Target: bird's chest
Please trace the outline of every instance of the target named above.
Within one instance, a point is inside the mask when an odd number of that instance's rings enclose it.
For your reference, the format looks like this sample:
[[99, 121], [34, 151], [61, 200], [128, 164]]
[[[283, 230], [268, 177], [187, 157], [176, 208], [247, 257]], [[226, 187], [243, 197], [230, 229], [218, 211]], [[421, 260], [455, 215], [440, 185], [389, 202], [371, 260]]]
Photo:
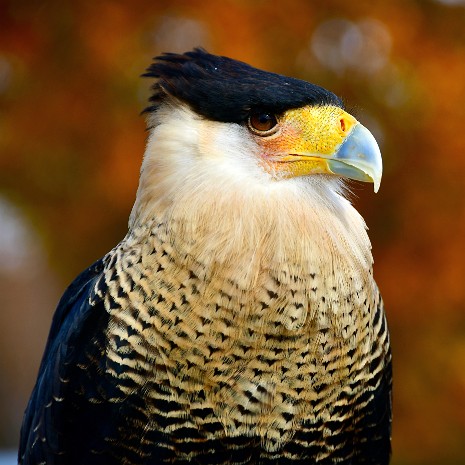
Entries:
[[[359, 361], [367, 344], [367, 334], [363, 332], [363, 317], [358, 307], [362, 297], [355, 297], [357, 292], [345, 290], [346, 295], [339, 295], [334, 285], [329, 288], [316, 270], [309, 270], [305, 277], [288, 268], [283, 274], [264, 269], [252, 291], [244, 289], [237, 280], [206, 277], [198, 263], [188, 269], [177, 267], [168, 250], [162, 250], [157, 253], [157, 267], [120, 270], [120, 276], [131, 282], [131, 299], [120, 308], [108, 304], [108, 309], [115, 317], [109, 328], [110, 358], [122, 361], [130, 352], [131, 366], [120, 375], [130, 379], [148, 396], [146, 403], [155, 418], [170, 416], [174, 419], [163, 427], [168, 433], [187, 424], [209, 434], [217, 434], [215, 424], [229, 436], [259, 436], [269, 450], [277, 449], [290, 438], [296, 424], [306, 421], [323, 423], [331, 413], [326, 406], [334, 403], [352, 375], [363, 370]], [[335, 298], [346, 303], [335, 309]], [[123, 337], [130, 346], [121, 343]]]

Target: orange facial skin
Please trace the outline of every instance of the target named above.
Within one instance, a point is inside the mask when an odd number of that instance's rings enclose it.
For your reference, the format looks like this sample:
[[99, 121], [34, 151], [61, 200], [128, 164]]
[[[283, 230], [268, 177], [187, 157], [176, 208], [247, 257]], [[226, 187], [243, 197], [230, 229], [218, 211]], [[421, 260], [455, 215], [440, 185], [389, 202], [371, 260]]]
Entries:
[[353, 128], [358, 123], [356, 119], [339, 107], [331, 106], [307, 106], [302, 108], [290, 110], [279, 116], [275, 132], [265, 137], [257, 136], [257, 142], [262, 148], [263, 162], [267, 171], [279, 177], [289, 177], [300, 176], [317, 173], [331, 173], [326, 160], [331, 158]]

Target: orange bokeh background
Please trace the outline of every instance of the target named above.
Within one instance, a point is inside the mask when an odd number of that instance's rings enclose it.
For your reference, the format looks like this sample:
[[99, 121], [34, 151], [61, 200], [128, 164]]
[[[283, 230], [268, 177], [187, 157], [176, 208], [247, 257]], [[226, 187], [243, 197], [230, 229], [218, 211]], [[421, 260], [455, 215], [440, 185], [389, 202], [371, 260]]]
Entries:
[[385, 171], [379, 194], [374, 195], [369, 185], [353, 184], [353, 201], [367, 221], [374, 249], [376, 277], [385, 301], [391, 330], [394, 359], [394, 402], [393, 465], [465, 464], [465, 138], [462, 126], [465, 116], [465, 2], [458, 0], [324, 1], [225, 0], [155, 1], [30, 1], [0, 0], [0, 419], [0, 447], [16, 448], [21, 417], [33, 384], [56, 302], [69, 281], [81, 270], [112, 248], [124, 235], [135, 194], [146, 135], [144, 119], [140, 115], [150, 93], [150, 81], [139, 77], [157, 53], [184, 52], [200, 44], [213, 53], [230, 56], [263, 68], [318, 83], [342, 97], [348, 109], [376, 135], [382, 149]]

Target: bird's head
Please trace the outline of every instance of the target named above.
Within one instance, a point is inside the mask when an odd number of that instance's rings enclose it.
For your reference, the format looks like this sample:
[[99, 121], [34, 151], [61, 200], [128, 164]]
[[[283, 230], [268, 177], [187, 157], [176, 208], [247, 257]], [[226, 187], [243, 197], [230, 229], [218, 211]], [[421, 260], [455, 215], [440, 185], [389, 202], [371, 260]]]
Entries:
[[[382, 168], [381, 155], [377, 144], [371, 133], [352, 116], [344, 111], [342, 103], [334, 94], [314, 84], [257, 69], [246, 64], [229, 58], [212, 55], [200, 49], [182, 55], [166, 54], [157, 58], [145, 75], [157, 78], [149, 112], [155, 112], [168, 103], [170, 109], [184, 105], [194, 112], [193, 118], [204, 122], [213, 142], [220, 131], [220, 152], [225, 153], [232, 147], [238, 155], [244, 152], [255, 157], [254, 162], [275, 179], [321, 174], [338, 176], [373, 183], [376, 193], [381, 182]], [[203, 155], [210, 157], [216, 151], [213, 143]], [[183, 133], [176, 135], [180, 139], [184, 137]], [[199, 125], [191, 124], [191, 129]], [[236, 164], [240, 161], [236, 155]]]
[[[319, 262], [324, 255], [349, 252], [354, 262], [363, 263], [364, 270], [371, 265], [370, 243], [366, 235], [364, 221], [344, 197], [344, 178], [373, 183], [376, 192], [381, 182], [382, 166], [379, 148], [372, 134], [344, 109], [341, 100], [332, 93], [311, 83], [260, 70], [233, 59], [212, 55], [200, 48], [184, 54], [165, 54], [156, 58], [145, 75], [156, 79], [148, 112], [149, 135], [136, 202], [130, 220], [130, 231], [147, 231], [146, 223], [165, 224], [172, 241], [189, 237], [191, 244], [196, 244], [195, 256], [217, 262], [234, 261], [237, 270], [238, 256], [244, 251], [244, 269], [249, 268], [251, 254], [262, 253], [261, 263], [281, 262], [285, 259], [296, 262]], [[315, 238], [319, 241], [317, 247], [309, 247]]]
[[329, 191], [340, 192], [343, 178], [374, 183], [375, 192], [379, 188], [382, 172], [382, 163], [379, 148], [372, 134], [343, 108], [341, 100], [332, 93], [311, 83], [260, 70], [233, 59], [212, 55], [200, 48], [184, 54], [167, 54], [157, 57], [144, 76], [156, 78], [151, 99], [151, 106], [147, 109], [150, 133], [143, 165], [136, 207], [154, 200], [158, 202], [169, 197], [169, 192], [176, 194], [191, 182], [189, 195], [208, 184], [213, 194], [215, 181], [220, 189], [233, 183], [236, 192], [260, 186], [273, 190], [277, 186], [304, 185], [325, 186]]

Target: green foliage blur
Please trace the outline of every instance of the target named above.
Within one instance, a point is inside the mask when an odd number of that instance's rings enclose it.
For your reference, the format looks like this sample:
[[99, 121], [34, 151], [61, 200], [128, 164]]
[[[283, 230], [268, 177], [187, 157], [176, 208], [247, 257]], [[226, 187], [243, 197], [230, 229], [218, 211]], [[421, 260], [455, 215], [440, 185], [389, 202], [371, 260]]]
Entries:
[[183, 52], [199, 45], [216, 54], [227, 55], [265, 69], [315, 82], [342, 96], [349, 111], [373, 131], [381, 146], [385, 170], [379, 194], [374, 195], [370, 185], [352, 184], [352, 199], [367, 221], [373, 245], [376, 278], [383, 293], [390, 324], [394, 357], [394, 402], [393, 465], [465, 464], [465, 139], [462, 126], [465, 116], [465, 2], [458, 0], [323, 1], [212, 0], [54, 1], [0, 1], [0, 419], [0, 447], [16, 447], [22, 415], [35, 378], [54, 308], [66, 285], [83, 269], [123, 239], [136, 190], [146, 134], [144, 118], [140, 115], [150, 94], [150, 81], [139, 78], [154, 56], [164, 52]]

